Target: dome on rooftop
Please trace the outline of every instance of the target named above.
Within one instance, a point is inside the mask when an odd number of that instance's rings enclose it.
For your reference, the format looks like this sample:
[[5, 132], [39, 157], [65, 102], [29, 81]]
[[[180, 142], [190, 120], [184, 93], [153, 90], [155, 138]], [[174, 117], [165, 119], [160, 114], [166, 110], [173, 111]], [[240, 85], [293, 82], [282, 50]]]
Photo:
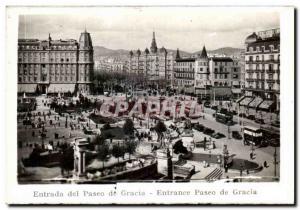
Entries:
[[257, 41], [258, 37], [255, 32], [254, 33], [248, 36], [245, 41], [246, 44], [252, 43]]

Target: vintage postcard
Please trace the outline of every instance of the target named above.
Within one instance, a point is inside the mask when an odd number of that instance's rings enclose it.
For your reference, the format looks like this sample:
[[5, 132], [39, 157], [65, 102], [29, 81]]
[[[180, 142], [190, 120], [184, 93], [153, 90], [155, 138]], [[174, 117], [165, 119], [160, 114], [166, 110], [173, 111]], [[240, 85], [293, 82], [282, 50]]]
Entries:
[[6, 161], [7, 203], [12, 204], [185, 204], [248, 204], [294, 204], [294, 7], [220, 7], [182, 6], [118, 6], [66, 7], [52, 6], [20, 7], [8, 6], [6, 18], [6, 90], [7, 134], [5, 139], [7, 155]]

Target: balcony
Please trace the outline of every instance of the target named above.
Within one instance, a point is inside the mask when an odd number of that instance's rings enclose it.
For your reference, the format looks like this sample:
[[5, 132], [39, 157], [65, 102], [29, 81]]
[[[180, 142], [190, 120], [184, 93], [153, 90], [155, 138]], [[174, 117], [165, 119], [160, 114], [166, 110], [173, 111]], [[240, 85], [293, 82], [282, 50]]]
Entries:
[[275, 83], [275, 80], [273, 79], [267, 79], [266, 82], [269, 83]]
[[229, 72], [219, 71], [215, 71], [212, 73], [219, 74], [229, 74]]
[[260, 64], [264, 62], [264, 60], [249, 60], [244, 62], [247, 64]]
[[275, 70], [271, 69], [272, 70], [268, 69], [265, 71], [268, 73], [275, 73]]
[[249, 82], [254, 82], [256, 80], [252, 78], [246, 78], [246, 81]]
[[272, 63], [280, 63], [280, 60], [276, 59], [278, 60], [273, 59], [269, 59], [268, 61], [267, 59], [267, 62]]

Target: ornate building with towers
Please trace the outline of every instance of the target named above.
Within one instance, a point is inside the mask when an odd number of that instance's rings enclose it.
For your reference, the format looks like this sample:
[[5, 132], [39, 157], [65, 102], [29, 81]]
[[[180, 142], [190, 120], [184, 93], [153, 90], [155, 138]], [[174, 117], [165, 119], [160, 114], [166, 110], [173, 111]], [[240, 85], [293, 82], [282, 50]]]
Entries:
[[155, 32], [153, 32], [153, 36], [150, 48], [150, 51], [147, 47], [143, 52], [139, 49], [135, 51], [130, 51], [129, 64], [129, 68], [128, 69], [129, 73], [133, 74], [141, 78], [145, 79], [148, 83], [153, 84], [163, 84], [167, 86], [173, 86], [173, 62], [174, 64], [173, 54], [163, 47], [162, 48], [158, 48], [156, 43]]
[[77, 92], [86, 93], [90, 93], [94, 66], [92, 40], [90, 34], [86, 30], [80, 34], [79, 42], [73, 39], [61, 40], [52, 40], [50, 33], [47, 40], [29, 39], [18, 39], [18, 93], [37, 93], [41, 94], [52, 93], [72, 93]]

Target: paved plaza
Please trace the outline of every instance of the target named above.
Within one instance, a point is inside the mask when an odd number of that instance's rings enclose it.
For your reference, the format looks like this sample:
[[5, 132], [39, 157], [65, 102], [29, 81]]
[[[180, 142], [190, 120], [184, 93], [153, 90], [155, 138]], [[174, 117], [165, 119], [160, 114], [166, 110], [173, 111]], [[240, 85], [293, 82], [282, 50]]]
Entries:
[[[250, 125], [260, 127], [261, 125], [250, 120], [234, 116], [235, 125], [230, 126], [217, 122], [214, 116], [215, 110], [202, 106], [200, 118], [192, 119], [193, 123], [199, 123], [214, 130], [225, 135], [225, 138], [216, 139], [197, 130], [192, 129], [194, 145], [203, 142], [205, 137], [209, 143], [214, 143], [214, 148], [210, 147], [206, 148], [194, 146], [192, 152], [192, 158], [188, 159], [185, 166], [194, 167], [195, 173], [189, 178], [192, 180], [204, 180], [217, 170], [221, 173], [219, 177], [228, 180], [243, 177], [247, 177], [251, 176], [257, 178], [264, 177], [264, 180], [271, 181], [276, 177], [280, 177], [280, 149], [276, 147], [276, 156], [277, 162], [275, 170], [274, 158], [275, 148], [270, 146], [264, 147], [244, 145], [242, 140], [234, 139], [228, 132], [236, 131], [241, 132], [242, 125]], [[41, 96], [36, 98], [37, 108], [30, 113], [34, 116], [30, 118], [35, 122], [44, 121], [44, 128], [34, 128], [29, 125], [23, 125], [22, 119], [18, 119], [18, 142], [22, 142], [22, 147], [18, 149], [18, 158], [19, 162], [29, 157], [35, 145], [54, 145], [54, 150], [56, 145], [73, 142], [74, 138], [83, 137], [94, 141], [96, 134], [86, 134], [83, 129], [85, 127], [95, 131], [100, 130], [105, 124], [97, 124], [88, 118], [95, 110], [85, 111], [78, 113], [57, 113], [54, 109], [50, 109], [51, 97]], [[136, 158], [146, 155], [156, 156], [153, 146], [157, 145], [159, 148], [158, 136], [156, 132], [150, 132], [149, 128], [154, 127], [157, 122], [156, 120], [144, 118], [137, 119], [133, 118], [134, 127], [136, 128], [138, 133], [151, 133], [151, 139], [147, 138], [135, 138], [137, 145], [135, 153], [130, 158]], [[40, 166], [34, 167], [29, 166], [24, 168], [30, 175], [31, 179], [55, 179], [61, 177], [61, 170], [59, 166], [47, 167]], [[235, 167], [225, 170], [221, 163], [216, 161], [216, 157], [222, 157], [224, 145], [227, 146], [229, 156], [232, 156]], [[112, 97], [107, 97], [102, 95], [96, 96], [88, 96], [89, 100], [102, 102], [114, 101], [112, 102], [124, 101], [125, 97], [123, 93]], [[163, 97], [164, 99], [173, 101], [178, 100], [186, 102], [195, 101], [195, 97], [181, 95], [170, 97]], [[87, 167], [89, 169], [98, 168], [99, 170], [104, 169], [101, 160], [94, 159]], [[121, 160], [112, 157], [105, 162], [105, 167], [111, 167]], [[142, 101], [160, 101], [161, 96], [152, 96], [150, 97], [137, 97]], [[245, 168], [241, 169], [239, 164], [244, 165], [249, 162], [261, 169], [255, 170]], [[123, 126], [125, 122], [121, 120], [110, 126]], [[174, 124], [173, 119], [164, 121], [164, 124], [168, 126]], [[129, 154], [124, 154], [121, 162], [129, 158]], [[178, 155], [173, 154], [173, 161], [178, 160]], [[29, 177], [20, 177], [20, 180], [25, 180]], [[251, 159], [250, 155], [251, 151], [255, 154]], [[267, 114], [263, 116], [267, 119], [270, 118]], [[80, 123], [79, 118], [86, 119]], [[45, 133], [46, 135], [42, 137], [40, 133]], [[174, 144], [176, 140], [168, 142]], [[232, 109], [237, 109], [233, 105]]]

